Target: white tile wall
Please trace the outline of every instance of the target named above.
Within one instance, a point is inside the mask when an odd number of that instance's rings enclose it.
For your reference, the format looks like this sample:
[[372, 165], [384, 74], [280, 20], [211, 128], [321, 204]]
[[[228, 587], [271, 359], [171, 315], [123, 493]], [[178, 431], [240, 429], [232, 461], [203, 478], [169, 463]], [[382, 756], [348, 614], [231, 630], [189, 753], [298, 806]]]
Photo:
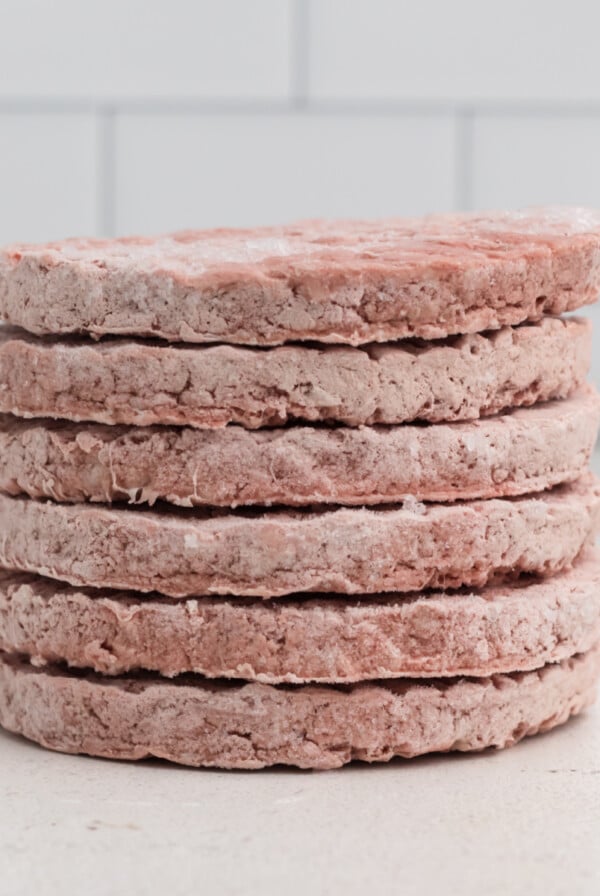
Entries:
[[330, 99], [380, 99], [474, 101], [505, 100], [600, 100], [600, 56], [598, 52], [598, 3], [589, 0], [504, 0], [498, 5], [485, 0], [343, 0], [310, 0], [310, 95]]
[[471, 200], [475, 207], [494, 207], [542, 204], [550, 200], [556, 203], [600, 206], [600, 116], [570, 115], [491, 115], [481, 114], [473, 121], [472, 140], [472, 189]]
[[35, 241], [59, 238], [66, 233], [94, 233], [98, 227], [99, 203], [98, 186], [98, 123], [92, 114], [58, 114], [14, 112], [0, 115], [0, 243], [21, 240]]
[[[566, 202], [600, 206], [600, 4], [586, 0], [505, 0], [501, 5], [473, 0], [239, 0], [0, 0], [0, 242], [50, 239], [71, 234], [162, 230], [179, 227], [274, 222], [298, 217], [418, 213], [440, 209]], [[600, 384], [600, 337], [595, 351], [594, 376]]]
[[291, 114], [191, 115], [132, 115], [119, 116], [116, 125], [116, 224], [118, 233], [194, 226], [267, 224], [314, 216], [388, 215], [454, 207], [455, 128], [451, 116], [407, 116]]
[[279, 0], [147, 0], [104, 0], [95, 3], [78, 0], [2, 0], [0, 36], [0, 96], [15, 98], [86, 98], [116, 100], [135, 98], [237, 98], [286, 99], [290, 92], [291, 3]]

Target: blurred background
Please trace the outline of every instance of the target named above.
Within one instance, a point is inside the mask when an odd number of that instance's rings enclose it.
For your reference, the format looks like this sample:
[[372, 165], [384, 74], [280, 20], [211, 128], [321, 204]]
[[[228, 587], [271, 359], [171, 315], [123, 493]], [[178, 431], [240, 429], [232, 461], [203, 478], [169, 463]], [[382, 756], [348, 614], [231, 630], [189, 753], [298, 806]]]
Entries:
[[[192, 227], [277, 223], [303, 217], [403, 215], [447, 210], [565, 203], [600, 207], [600, 4], [586, 0], [505, 0], [500, 4], [477, 0], [137, 0], [0, 0], [0, 242], [45, 240], [78, 234], [108, 235]], [[595, 354], [594, 375], [600, 385], [600, 341]]]

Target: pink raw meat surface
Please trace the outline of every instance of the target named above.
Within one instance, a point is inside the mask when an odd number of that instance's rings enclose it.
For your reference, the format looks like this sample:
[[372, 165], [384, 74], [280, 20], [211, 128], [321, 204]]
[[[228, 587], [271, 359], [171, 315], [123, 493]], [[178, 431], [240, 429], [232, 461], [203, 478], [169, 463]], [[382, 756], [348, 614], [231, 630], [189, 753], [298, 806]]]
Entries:
[[349, 428], [299, 427], [251, 432], [236, 426], [214, 431], [167, 427], [141, 428], [53, 422], [47, 419], [28, 422], [0, 415], [0, 489], [14, 495], [22, 493], [64, 501], [153, 503], [158, 499], [182, 506], [207, 505], [228, 507], [261, 503], [300, 506], [314, 503], [362, 505], [410, 500], [441, 501], [533, 493], [580, 477], [587, 467], [596, 437], [600, 415], [598, 393], [586, 386], [571, 397], [466, 423]]
[[568, 395], [584, 381], [589, 367], [591, 347], [591, 325], [583, 319], [545, 318], [538, 323], [429, 343], [398, 343], [357, 348], [337, 346], [286, 346], [269, 349], [254, 349], [229, 346], [168, 346], [140, 340], [110, 340], [97, 343], [71, 338], [41, 340], [7, 327], [0, 336], [0, 409], [17, 415], [140, 425], [181, 424], [211, 429], [233, 422], [249, 428], [283, 424], [289, 420], [328, 421], [350, 424], [399, 423], [416, 419], [437, 422], [472, 419], [504, 409]]
[[38, 334], [80, 333], [158, 336], [172, 341], [215, 342], [262, 345], [309, 339], [353, 345], [416, 336], [431, 339], [457, 333], [469, 333], [540, 318], [543, 313], [562, 313], [596, 300], [600, 287], [600, 214], [586, 209], [548, 208], [514, 212], [476, 213], [374, 221], [308, 222], [275, 228], [186, 232], [161, 237], [102, 240], [75, 239], [41, 246], [15, 245], [0, 253], [0, 314], [8, 321]]
[[156, 676], [113, 678], [80, 675], [51, 667], [42, 670], [0, 653], [0, 725], [54, 750], [121, 759], [141, 759], [151, 755], [187, 765], [229, 768], [260, 768], [280, 763], [314, 769], [337, 768], [353, 760], [386, 761], [395, 756], [411, 757], [430, 752], [508, 747], [524, 737], [558, 726], [593, 702], [600, 668], [599, 648], [532, 672], [442, 682], [394, 681], [341, 687], [320, 685], [278, 686], [256, 683], [210, 682], [195, 675], [170, 681]]
[[74, 505], [0, 496], [0, 566], [32, 572], [78, 585], [160, 592], [175, 597], [221, 594], [268, 597], [311, 591], [353, 594], [419, 590], [432, 587], [482, 586], [500, 575], [527, 572], [550, 575], [570, 565], [596, 532], [600, 510], [600, 482], [590, 475], [538, 495], [448, 504], [419, 505], [414, 502], [380, 509], [347, 508], [309, 512], [282, 510], [260, 513], [215, 514], [181, 510], [159, 511], [105, 508], [94, 505]]
[[600, 555], [591, 553], [572, 568], [547, 579], [527, 578], [475, 592], [434, 592], [405, 596], [293, 599], [270, 602], [242, 599], [205, 598], [181, 601], [118, 592], [83, 590], [28, 574], [0, 572], [0, 649], [11, 654], [27, 655], [35, 665], [62, 662], [113, 676], [145, 668], [169, 677], [192, 671], [211, 678], [235, 678], [269, 683], [300, 682], [344, 683], [404, 677], [482, 676], [535, 669], [590, 649], [600, 638]]

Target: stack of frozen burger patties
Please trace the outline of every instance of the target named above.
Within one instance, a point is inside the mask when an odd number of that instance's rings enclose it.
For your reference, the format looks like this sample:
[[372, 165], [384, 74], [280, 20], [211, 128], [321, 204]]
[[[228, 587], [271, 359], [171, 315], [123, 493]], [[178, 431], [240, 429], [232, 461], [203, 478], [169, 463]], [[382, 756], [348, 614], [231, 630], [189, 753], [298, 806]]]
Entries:
[[552, 210], [367, 222], [314, 222], [278, 228], [187, 232], [153, 239], [75, 240], [40, 246], [13, 246], [0, 254], [0, 423], [0, 723], [53, 750], [132, 759], [153, 756], [191, 765], [254, 769], [279, 763], [317, 769], [443, 751], [503, 747], [565, 721], [592, 702], [600, 668], [600, 559], [593, 546], [600, 509], [600, 486], [588, 469], [600, 415], [599, 396], [585, 381], [590, 361], [590, 325], [579, 317], [559, 315], [595, 301], [600, 287], [600, 217], [583, 210]]

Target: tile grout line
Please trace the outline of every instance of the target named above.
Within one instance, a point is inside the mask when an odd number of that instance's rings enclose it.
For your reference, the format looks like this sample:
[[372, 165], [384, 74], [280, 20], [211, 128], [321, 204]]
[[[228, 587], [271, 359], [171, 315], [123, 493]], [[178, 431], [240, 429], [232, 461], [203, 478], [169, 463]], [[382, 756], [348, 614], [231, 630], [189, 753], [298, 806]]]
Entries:
[[310, 40], [309, 33], [310, 15], [309, 0], [293, 0], [290, 41], [291, 45], [290, 61], [291, 69], [290, 74], [291, 98], [293, 110], [305, 109], [308, 103], [309, 91]]
[[473, 110], [463, 109], [455, 114], [455, 154], [456, 152], [454, 179], [455, 206], [457, 210], [468, 211], [472, 209], [473, 193], [473, 180], [472, 175], [474, 154], [473, 135], [473, 129], [474, 115]]
[[103, 236], [109, 237], [115, 235], [116, 215], [116, 138], [115, 125], [116, 109], [111, 106], [99, 107], [96, 113], [97, 117], [97, 186], [96, 190], [97, 212], [97, 225], [99, 233]]
[[[395, 116], [402, 114], [417, 114], [428, 115], [443, 114], [530, 117], [600, 118], [600, 104], [557, 104], [506, 102], [470, 103], [442, 100], [380, 100], [376, 99], [322, 100], [309, 97], [309, 49], [307, 12], [305, 37], [299, 37], [292, 53], [293, 61], [291, 76], [292, 100], [247, 98], [213, 99], [176, 97], [164, 98], [155, 97], [137, 98], [125, 96], [117, 99], [88, 97], [80, 99], [67, 97], [47, 98], [36, 97], [26, 98], [0, 97], [0, 114], [93, 114], [100, 110], [110, 110], [114, 113], [141, 114], [243, 114], [249, 115], [288, 114], [298, 108], [317, 115], [368, 115]], [[303, 5], [307, 0], [294, 0]]]

